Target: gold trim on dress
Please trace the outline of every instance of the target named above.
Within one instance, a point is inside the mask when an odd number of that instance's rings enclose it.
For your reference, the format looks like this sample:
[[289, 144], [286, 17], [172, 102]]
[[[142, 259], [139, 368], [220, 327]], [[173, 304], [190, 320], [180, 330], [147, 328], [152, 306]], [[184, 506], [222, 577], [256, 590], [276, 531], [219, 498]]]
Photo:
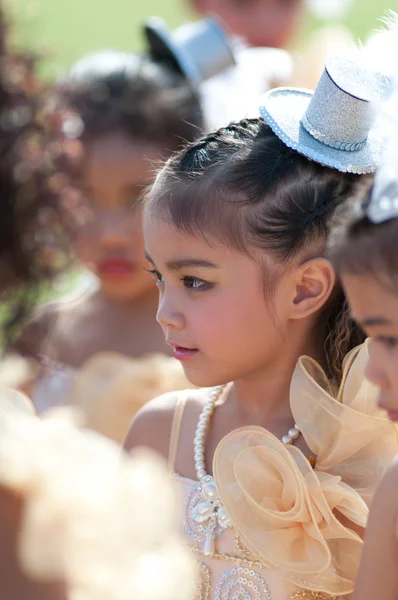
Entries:
[[289, 596], [289, 600], [333, 600], [336, 596], [331, 596], [318, 592], [307, 590], [301, 590]]
[[210, 584], [210, 571], [209, 567], [202, 562], [198, 561], [199, 571], [199, 576], [195, 594], [194, 600], [209, 600]]

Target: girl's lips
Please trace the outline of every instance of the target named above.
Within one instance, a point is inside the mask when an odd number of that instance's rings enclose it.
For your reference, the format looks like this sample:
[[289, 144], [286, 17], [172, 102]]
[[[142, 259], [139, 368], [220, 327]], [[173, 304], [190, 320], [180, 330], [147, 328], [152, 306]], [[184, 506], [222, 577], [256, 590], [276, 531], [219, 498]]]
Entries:
[[118, 259], [108, 259], [101, 262], [98, 266], [98, 273], [103, 276], [110, 277], [122, 277], [130, 275], [136, 270], [133, 263], [125, 259]]
[[192, 348], [188, 348], [180, 346], [176, 344], [168, 342], [170, 346], [172, 346], [173, 350], [173, 354], [174, 358], [181, 361], [185, 361], [191, 358], [197, 354], [198, 353], [198, 349]]

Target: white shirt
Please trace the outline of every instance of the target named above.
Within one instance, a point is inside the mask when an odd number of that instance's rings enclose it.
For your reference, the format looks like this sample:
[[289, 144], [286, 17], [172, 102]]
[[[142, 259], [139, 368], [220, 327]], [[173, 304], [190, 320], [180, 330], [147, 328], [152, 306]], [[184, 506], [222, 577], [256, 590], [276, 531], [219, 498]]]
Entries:
[[211, 129], [217, 128], [227, 125], [232, 121], [236, 121], [248, 117], [258, 117], [259, 100], [265, 92], [276, 87], [286, 85], [292, 75], [293, 69], [293, 62], [289, 53], [283, 50], [268, 48], [243, 48], [235, 53], [237, 60], [236, 66], [231, 67], [222, 73], [206, 81], [201, 84], [201, 98], [207, 127]]

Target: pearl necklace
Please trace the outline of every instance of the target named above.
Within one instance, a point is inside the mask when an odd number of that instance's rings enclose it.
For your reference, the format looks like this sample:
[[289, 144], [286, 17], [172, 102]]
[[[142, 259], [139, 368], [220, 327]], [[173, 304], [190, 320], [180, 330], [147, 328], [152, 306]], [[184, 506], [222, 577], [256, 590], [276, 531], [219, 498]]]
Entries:
[[[225, 386], [217, 386], [210, 391], [208, 400], [202, 410], [199, 419], [194, 438], [194, 459], [196, 472], [199, 483], [198, 491], [200, 492], [202, 500], [196, 505], [195, 510], [194, 518], [197, 523], [202, 525], [208, 522], [204, 547], [204, 555], [210, 555], [214, 553], [214, 545], [215, 531], [217, 526], [222, 530], [229, 528], [232, 525], [226, 511], [217, 495], [217, 491], [214, 478], [207, 474], [205, 467], [205, 455], [204, 450], [205, 444], [205, 440], [211, 417], [214, 411], [217, 400], [219, 399]], [[281, 440], [284, 445], [290, 444], [299, 437], [300, 431], [296, 423], [293, 428], [289, 430], [288, 434], [284, 435]]]

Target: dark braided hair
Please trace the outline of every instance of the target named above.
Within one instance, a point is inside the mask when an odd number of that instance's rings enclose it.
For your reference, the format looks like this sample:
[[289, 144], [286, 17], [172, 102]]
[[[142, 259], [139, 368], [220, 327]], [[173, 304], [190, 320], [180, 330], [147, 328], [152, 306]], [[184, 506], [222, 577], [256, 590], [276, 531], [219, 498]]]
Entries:
[[[358, 179], [358, 175], [344, 174], [311, 161], [285, 145], [261, 119], [246, 119], [210, 133], [171, 158], [160, 173], [156, 182], [146, 199], [146, 208], [158, 214], [175, 225], [177, 229], [191, 236], [219, 238], [230, 247], [249, 254], [253, 248], [259, 248], [270, 254], [282, 265], [304, 248], [315, 244], [322, 255], [325, 249], [329, 222], [337, 205], [350, 195]], [[320, 318], [326, 327], [325, 354], [330, 378], [338, 384], [341, 374], [342, 360], [348, 351], [363, 341], [363, 335], [350, 319], [344, 295], [337, 288]]]
[[3, 342], [9, 340], [15, 329], [19, 327], [34, 305], [40, 284], [53, 278], [65, 264], [65, 260], [69, 258], [68, 227], [64, 202], [72, 190], [68, 178], [70, 165], [65, 162], [66, 156], [52, 129], [52, 125], [44, 116], [44, 94], [33, 73], [35, 60], [30, 56], [8, 52], [6, 43], [7, 25], [4, 13], [0, 8], [0, 294]]
[[103, 51], [86, 56], [78, 61], [58, 86], [58, 109], [62, 107], [76, 111], [80, 116], [83, 125], [81, 138], [85, 141], [116, 131], [124, 133], [136, 140], [147, 141], [163, 146], [170, 152], [180, 148], [183, 144], [196, 138], [201, 132], [204, 125], [199, 96], [186, 79], [166, 65], [157, 63], [147, 55], [131, 54], [114, 51]]

